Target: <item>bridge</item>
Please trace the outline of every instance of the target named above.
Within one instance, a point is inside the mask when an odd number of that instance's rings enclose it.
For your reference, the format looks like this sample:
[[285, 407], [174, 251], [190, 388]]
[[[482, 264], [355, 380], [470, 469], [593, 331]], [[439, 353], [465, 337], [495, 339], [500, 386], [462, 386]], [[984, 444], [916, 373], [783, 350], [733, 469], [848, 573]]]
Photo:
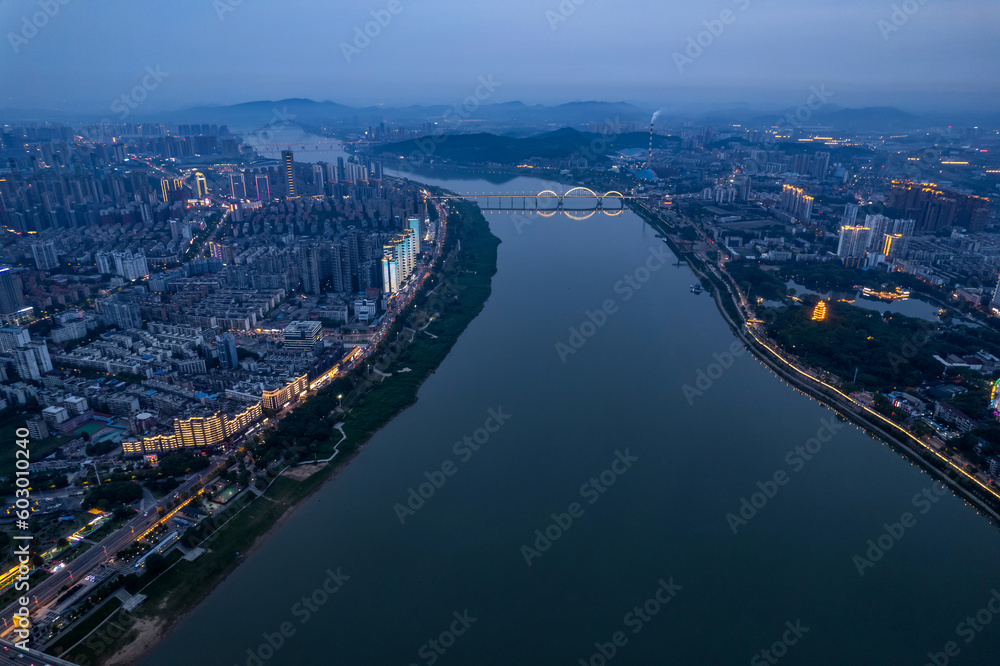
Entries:
[[641, 196], [630, 196], [614, 190], [600, 195], [587, 187], [576, 187], [563, 194], [559, 194], [552, 190], [545, 190], [536, 194], [520, 193], [500, 193], [452, 195], [432, 195], [427, 198], [442, 200], [474, 200], [482, 211], [529, 212], [549, 217], [562, 213], [574, 219], [583, 220], [599, 212], [611, 216], [619, 215], [625, 210], [627, 201], [646, 199]]
[[292, 142], [274, 143], [262, 143], [258, 144], [247, 142], [244, 143], [245, 146], [256, 149], [259, 152], [278, 152], [286, 150], [291, 150], [297, 152], [311, 152], [330, 151], [341, 147], [340, 142], [312, 142], [290, 141]]

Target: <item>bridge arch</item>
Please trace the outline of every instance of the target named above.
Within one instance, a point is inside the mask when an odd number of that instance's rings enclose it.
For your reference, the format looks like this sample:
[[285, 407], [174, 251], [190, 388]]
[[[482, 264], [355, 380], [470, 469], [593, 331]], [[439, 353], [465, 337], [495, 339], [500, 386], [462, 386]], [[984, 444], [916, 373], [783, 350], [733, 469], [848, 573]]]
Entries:
[[569, 197], [582, 196], [574, 193], [579, 192], [585, 192], [591, 196], [596, 199], [600, 199], [596, 192], [588, 188], [584, 187], [574, 187], [563, 195], [563, 197]]

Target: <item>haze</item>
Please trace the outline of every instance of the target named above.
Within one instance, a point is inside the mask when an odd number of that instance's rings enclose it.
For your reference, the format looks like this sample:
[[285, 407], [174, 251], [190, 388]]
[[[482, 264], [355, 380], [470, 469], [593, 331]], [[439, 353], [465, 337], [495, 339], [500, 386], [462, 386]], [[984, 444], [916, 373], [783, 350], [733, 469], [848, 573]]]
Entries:
[[[0, 1], [5, 43], [0, 51], [0, 75], [5, 83], [0, 108], [75, 111], [106, 115], [111, 101], [142, 81], [147, 67], [159, 67], [170, 76], [142, 105], [144, 114], [202, 104], [228, 104], [260, 99], [303, 97], [360, 105], [378, 104], [447, 103], [470, 95], [479, 76], [492, 75], [503, 84], [492, 100], [550, 104], [583, 99], [680, 106], [718, 103], [799, 104], [811, 85], [824, 84], [838, 91], [840, 105], [892, 105], [907, 109], [988, 108], [1000, 99], [996, 64], [1000, 59], [1000, 42], [996, 38], [1000, 8], [994, 0], [910, 0], [893, 25], [894, 3], [881, 0], [850, 0], [833, 3], [816, 0], [720, 0], [711, 2], [571, 0], [485, 2], [480, 0], [399, 1], [396, 15], [387, 13], [388, 0], [357, 3], [241, 0], [175, 0], [167, 4], [150, 0], [64, 1], [34, 35], [24, 22], [41, 9], [38, 0]], [[726, 9], [732, 19], [696, 58], [680, 69], [673, 58]], [[356, 34], [380, 9], [391, 18], [366, 47], [345, 55], [344, 43], [354, 46]]]

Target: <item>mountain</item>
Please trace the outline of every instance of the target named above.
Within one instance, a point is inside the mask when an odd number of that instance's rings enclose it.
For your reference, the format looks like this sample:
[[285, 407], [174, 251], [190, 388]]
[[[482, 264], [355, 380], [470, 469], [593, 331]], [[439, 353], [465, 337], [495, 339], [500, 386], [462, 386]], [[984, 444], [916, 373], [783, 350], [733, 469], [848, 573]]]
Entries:
[[[376, 154], [409, 155], [415, 152], [427, 154], [427, 142], [431, 141], [435, 147], [431, 153], [434, 159], [445, 159], [465, 163], [495, 162], [508, 164], [521, 163], [532, 158], [553, 159], [557, 160], [575, 156], [584, 157], [594, 164], [606, 161], [606, 153], [632, 148], [646, 149], [649, 144], [649, 133], [625, 133], [615, 137], [606, 137], [600, 134], [580, 131], [570, 128], [564, 128], [528, 137], [502, 136], [488, 133], [441, 135], [435, 140], [426, 138], [386, 144], [373, 150]], [[663, 148], [679, 142], [679, 138], [660, 135], [654, 135], [654, 147]]]
[[294, 98], [274, 101], [258, 101], [226, 106], [204, 106], [157, 114], [155, 120], [182, 123], [192, 122], [226, 124], [235, 129], [255, 130], [277, 122], [286, 122], [310, 128], [329, 126], [359, 128], [386, 122], [416, 125], [447, 121], [474, 121], [512, 126], [527, 125], [585, 125], [589, 123], [643, 121], [651, 117], [649, 112], [627, 103], [589, 102], [574, 102], [555, 106], [529, 105], [517, 101], [475, 105], [461, 101], [454, 105], [387, 107], [377, 106], [353, 107], [333, 102]]

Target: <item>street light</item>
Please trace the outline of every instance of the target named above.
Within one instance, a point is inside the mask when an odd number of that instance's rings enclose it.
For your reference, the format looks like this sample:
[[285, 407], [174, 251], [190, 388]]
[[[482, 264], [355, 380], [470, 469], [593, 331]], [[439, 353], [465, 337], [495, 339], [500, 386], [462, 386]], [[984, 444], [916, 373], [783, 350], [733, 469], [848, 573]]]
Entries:
[[339, 408], [342, 409], [342, 397], [344, 397], [340, 394], [338, 394]]

